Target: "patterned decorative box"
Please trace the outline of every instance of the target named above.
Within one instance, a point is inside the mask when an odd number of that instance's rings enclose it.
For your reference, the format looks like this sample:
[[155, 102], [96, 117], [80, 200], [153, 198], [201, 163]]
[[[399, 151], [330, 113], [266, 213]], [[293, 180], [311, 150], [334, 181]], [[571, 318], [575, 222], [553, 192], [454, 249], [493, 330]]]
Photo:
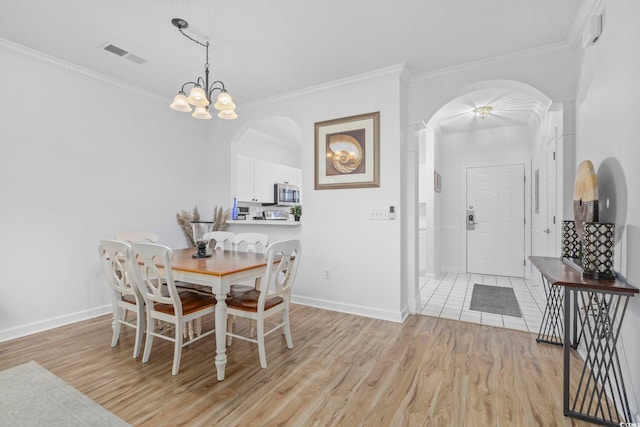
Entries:
[[582, 258], [582, 263], [583, 275], [601, 279], [615, 278], [614, 267], [615, 223], [584, 222], [584, 236]]
[[564, 220], [562, 226], [561, 256], [571, 258], [578, 258], [581, 252], [582, 246], [577, 233], [576, 228], [575, 221], [571, 220]]

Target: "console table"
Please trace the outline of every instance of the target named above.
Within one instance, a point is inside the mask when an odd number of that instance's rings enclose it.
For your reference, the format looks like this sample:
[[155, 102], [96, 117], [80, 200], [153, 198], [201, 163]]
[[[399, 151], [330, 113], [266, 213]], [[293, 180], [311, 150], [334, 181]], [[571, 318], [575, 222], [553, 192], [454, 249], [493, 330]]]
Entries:
[[[621, 279], [600, 280], [583, 277], [581, 273], [558, 258], [531, 256], [530, 261], [541, 273], [547, 299], [547, 304], [537, 341], [550, 344], [563, 345], [563, 405], [564, 415], [604, 425], [619, 426], [621, 422], [633, 422], [617, 350], [617, 342], [629, 299], [640, 291]], [[582, 339], [586, 352], [585, 363], [578, 381], [574, 381], [574, 394], [570, 389], [570, 353], [572, 348], [576, 349]]]

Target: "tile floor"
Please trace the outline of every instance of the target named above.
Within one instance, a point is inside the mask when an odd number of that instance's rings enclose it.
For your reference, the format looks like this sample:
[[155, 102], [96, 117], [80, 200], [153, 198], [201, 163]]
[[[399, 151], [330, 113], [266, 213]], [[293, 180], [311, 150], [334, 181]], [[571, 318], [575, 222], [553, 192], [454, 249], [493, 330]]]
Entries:
[[[538, 333], [544, 310], [546, 299], [542, 285], [530, 280], [514, 277], [495, 276], [460, 273], [443, 273], [434, 279], [421, 278], [420, 285], [421, 307], [420, 314], [506, 328]], [[474, 283], [513, 288], [522, 313], [522, 318], [475, 311], [469, 309], [473, 287]]]

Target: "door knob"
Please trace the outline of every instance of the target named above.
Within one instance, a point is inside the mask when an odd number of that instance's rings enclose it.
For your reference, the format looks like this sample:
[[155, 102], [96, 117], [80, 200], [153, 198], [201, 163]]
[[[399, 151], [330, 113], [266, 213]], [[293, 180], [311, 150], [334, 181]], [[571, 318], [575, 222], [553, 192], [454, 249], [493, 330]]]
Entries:
[[550, 234], [550, 229], [548, 228], [542, 231], [545, 232], [543, 233]]

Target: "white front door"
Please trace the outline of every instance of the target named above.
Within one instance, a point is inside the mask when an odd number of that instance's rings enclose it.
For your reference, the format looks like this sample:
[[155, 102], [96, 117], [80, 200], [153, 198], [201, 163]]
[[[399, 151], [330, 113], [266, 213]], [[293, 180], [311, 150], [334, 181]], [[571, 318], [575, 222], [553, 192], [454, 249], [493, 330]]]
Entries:
[[472, 273], [524, 277], [525, 245], [525, 172], [523, 164], [493, 166], [468, 167], [466, 172], [467, 188], [467, 217], [467, 271]]

